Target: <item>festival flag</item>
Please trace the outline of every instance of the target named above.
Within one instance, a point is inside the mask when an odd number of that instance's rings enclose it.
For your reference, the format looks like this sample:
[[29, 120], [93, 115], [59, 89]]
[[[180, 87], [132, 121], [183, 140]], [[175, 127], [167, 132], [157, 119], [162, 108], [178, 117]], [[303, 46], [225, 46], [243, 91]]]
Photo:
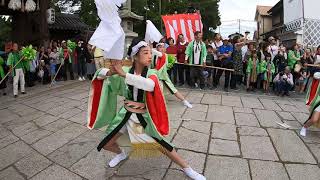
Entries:
[[201, 19], [201, 15], [197, 13], [193, 13], [195, 14], [180, 14], [168, 15], [162, 16], [162, 19], [164, 23], [166, 31], [167, 38], [172, 37], [176, 42], [177, 37], [179, 34], [183, 34], [187, 42], [194, 40], [194, 32], [198, 31], [202, 31], [203, 27], [203, 25]]

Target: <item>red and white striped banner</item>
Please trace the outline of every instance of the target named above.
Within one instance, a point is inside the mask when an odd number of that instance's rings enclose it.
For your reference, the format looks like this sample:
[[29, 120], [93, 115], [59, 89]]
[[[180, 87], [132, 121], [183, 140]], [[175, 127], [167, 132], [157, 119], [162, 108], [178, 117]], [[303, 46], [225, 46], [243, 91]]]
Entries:
[[165, 25], [166, 32], [167, 38], [172, 37], [176, 42], [177, 37], [179, 34], [183, 34], [187, 42], [194, 40], [194, 32], [198, 31], [202, 31], [203, 27], [203, 25], [201, 19], [201, 15], [197, 13], [193, 13], [195, 14], [180, 14], [168, 15], [162, 16], [163, 21]]

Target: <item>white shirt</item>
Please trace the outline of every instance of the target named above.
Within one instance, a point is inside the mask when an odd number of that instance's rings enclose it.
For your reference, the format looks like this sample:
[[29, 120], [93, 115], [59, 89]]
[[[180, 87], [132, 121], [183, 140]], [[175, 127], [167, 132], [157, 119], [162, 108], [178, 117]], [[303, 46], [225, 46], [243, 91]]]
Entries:
[[201, 49], [201, 42], [198, 42], [194, 41], [194, 64], [195, 64], [199, 65], [200, 63]]
[[268, 47], [268, 51], [271, 55], [272, 57], [272, 61], [277, 54], [278, 54], [279, 48], [277, 45], [271, 45]]
[[[211, 45], [212, 47], [218, 51], [218, 48], [222, 46], [223, 44], [223, 43], [221, 40], [217, 42], [215, 40]], [[218, 60], [218, 58], [217, 53], [214, 53], [214, 60]]]

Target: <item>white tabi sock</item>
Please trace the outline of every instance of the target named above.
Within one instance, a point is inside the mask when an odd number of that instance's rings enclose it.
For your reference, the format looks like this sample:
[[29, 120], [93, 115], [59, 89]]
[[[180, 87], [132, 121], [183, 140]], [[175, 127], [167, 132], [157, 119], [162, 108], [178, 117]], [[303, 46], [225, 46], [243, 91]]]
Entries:
[[206, 178], [202, 175], [193, 170], [191, 167], [187, 167], [189, 168], [183, 168], [184, 173], [190, 178], [194, 180], [206, 180]]
[[193, 108], [192, 104], [191, 104], [186, 100], [181, 101], [183, 102], [184, 106], [186, 106], [186, 107], [191, 109], [192, 108]]
[[110, 161], [108, 165], [112, 168], [116, 166], [122, 161], [126, 159], [127, 157], [126, 153], [122, 150], [122, 153], [118, 154]]
[[302, 128], [300, 131], [300, 135], [304, 137], [306, 136], [306, 134], [307, 128], [303, 127]]

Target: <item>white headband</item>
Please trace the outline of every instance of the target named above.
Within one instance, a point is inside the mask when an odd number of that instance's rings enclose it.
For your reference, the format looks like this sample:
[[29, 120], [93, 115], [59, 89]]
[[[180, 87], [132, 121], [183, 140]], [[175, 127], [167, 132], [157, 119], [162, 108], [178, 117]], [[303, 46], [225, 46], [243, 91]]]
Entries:
[[166, 44], [164, 43], [159, 43], [155, 46], [157, 47], [160, 46], [164, 46]]
[[132, 57], [138, 53], [140, 48], [143, 47], [148, 47], [148, 43], [144, 41], [139, 42], [137, 45], [136, 44], [133, 48], [132, 46], [132, 51], [130, 56]]

